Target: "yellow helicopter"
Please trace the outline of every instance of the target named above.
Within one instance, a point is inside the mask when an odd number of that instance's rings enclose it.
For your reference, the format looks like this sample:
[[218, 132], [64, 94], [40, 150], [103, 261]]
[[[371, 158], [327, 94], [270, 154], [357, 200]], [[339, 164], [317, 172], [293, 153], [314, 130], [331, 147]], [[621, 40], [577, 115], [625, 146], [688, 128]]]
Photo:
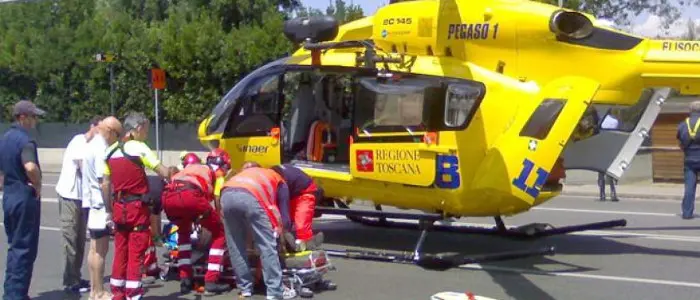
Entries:
[[[285, 24], [285, 35], [300, 47], [293, 55], [273, 61], [247, 75], [228, 92], [199, 127], [199, 140], [209, 148], [221, 147], [230, 153], [234, 166], [253, 160], [266, 167], [286, 162], [300, 167], [323, 187], [325, 194], [338, 208], [322, 208], [322, 212], [358, 217], [413, 218], [430, 222], [449, 217], [496, 217], [495, 233], [535, 236], [626, 225], [624, 219], [548, 230], [536, 225], [519, 231], [506, 228], [500, 217], [522, 213], [560, 194], [565, 169], [590, 169], [620, 178], [647, 135], [664, 101], [672, 94], [700, 94], [700, 42], [647, 40], [602, 25], [591, 15], [527, 0], [416, 0], [391, 3], [377, 10], [376, 14], [341, 26], [330, 16], [292, 19]], [[609, 115], [611, 106], [628, 106], [635, 112], [623, 129], [600, 130], [600, 120]], [[377, 205], [377, 211], [350, 210], [348, 205], [354, 199], [368, 200]], [[381, 211], [381, 205], [426, 212], [419, 216]], [[384, 218], [375, 224], [387, 225]]]

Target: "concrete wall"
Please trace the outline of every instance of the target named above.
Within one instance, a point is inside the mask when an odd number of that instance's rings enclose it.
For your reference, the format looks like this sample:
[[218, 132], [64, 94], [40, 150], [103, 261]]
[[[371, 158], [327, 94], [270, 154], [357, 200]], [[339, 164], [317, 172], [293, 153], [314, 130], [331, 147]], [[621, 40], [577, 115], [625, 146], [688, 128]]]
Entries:
[[[160, 147], [161, 150], [192, 151], [204, 151], [208, 150], [197, 140], [197, 128], [198, 124], [186, 124], [182, 125], [160, 124], [161, 129], [159, 133]], [[76, 134], [85, 132], [89, 128], [89, 124], [41, 123], [31, 132], [37, 139], [40, 148], [65, 148], [68, 143], [72, 138]], [[151, 124], [148, 143], [152, 149], [156, 150], [155, 126]], [[11, 124], [6, 123], [0, 123], [0, 132], [4, 132]]]

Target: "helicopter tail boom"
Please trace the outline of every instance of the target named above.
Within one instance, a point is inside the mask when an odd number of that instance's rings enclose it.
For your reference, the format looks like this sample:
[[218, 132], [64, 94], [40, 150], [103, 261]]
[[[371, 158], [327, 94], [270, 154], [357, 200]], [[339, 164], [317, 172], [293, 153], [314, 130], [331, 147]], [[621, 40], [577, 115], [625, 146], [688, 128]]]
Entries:
[[685, 95], [700, 95], [700, 41], [679, 41], [651, 40], [647, 51], [643, 58], [642, 78], [646, 87], [671, 87]]

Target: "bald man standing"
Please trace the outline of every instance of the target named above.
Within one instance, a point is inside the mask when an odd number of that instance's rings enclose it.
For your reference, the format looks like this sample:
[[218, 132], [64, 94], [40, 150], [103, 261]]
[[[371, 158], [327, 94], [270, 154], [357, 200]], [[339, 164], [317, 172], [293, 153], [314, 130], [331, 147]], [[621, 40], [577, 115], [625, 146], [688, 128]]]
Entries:
[[82, 167], [83, 173], [83, 207], [89, 209], [88, 228], [91, 238], [88, 256], [88, 263], [90, 275], [91, 289], [90, 300], [106, 300], [112, 298], [112, 294], [104, 290], [103, 282], [105, 258], [109, 248], [109, 236], [111, 232], [107, 220], [107, 215], [101, 191], [102, 180], [108, 146], [117, 142], [122, 133], [122, 126], [120, 121], [112, 115], [102, 120], [97, 127], [97, 133], [87, 145]]

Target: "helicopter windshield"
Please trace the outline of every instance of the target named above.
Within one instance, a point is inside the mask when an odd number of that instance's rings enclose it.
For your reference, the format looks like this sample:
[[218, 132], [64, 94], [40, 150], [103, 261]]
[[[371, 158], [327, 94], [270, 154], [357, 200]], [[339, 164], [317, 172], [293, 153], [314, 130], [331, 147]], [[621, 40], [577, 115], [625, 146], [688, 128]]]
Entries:
[[246, 76], [235, 85], [223, 98], [212, 111], [212, 118], [207, 127], [207, 134], [212, 134], [218, 132], [223, 132], [237, 100], [245, 98], [244, 93], [254, 93], [259, 92], [260, 88], [268, 82], [270, 78], [269, 76], [274, 74], [283, 72], [289, 58], [285, 57], [269, 63], [260, 68], [255, 70]]

